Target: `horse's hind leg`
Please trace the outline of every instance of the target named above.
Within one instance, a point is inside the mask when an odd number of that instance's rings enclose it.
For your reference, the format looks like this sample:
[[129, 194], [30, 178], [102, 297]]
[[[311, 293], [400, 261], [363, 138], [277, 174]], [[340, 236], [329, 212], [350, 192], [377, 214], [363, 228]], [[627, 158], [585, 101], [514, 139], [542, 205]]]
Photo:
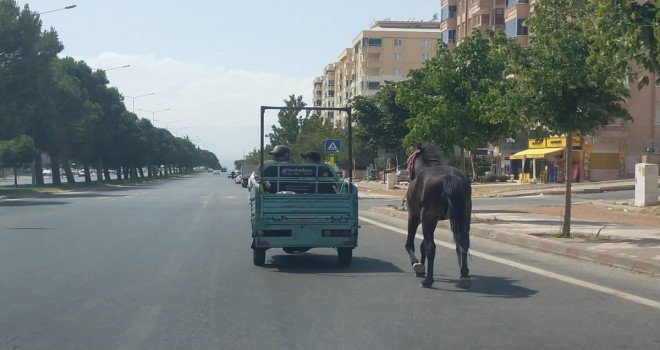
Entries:
[[[405, 246], [406, 251], [408, 252], [413, 269], [418, 277], [424, 276], [424, 265], [419, 262], [415, 255], [414, 241], [417, 229], [420, 223], [419, 218], [415, 217], [409, 217], [408, 222], [408, 233]], [[422, 249], [420, 246], [420, 252]], [[423, 258], [424, 256], [423, 252], [422, 254]]]
[[469, 275], [468, 261], [468, 254], [466, 250], [461, 249], [457, 242], [456, 246], [456, 250], [460, 271], [459, 287], [465, 289], [470, 288], [471, 284], [471, 279]]
[[431, 287], [434, 282], [434, 261], [436, 250], [436, 245], [434, 241], [434, 233], [437, 223], [435, 221], [431, 223], [426, 222], [422, 223], [422, 227], [424, 239], [423, 246], [424, 244], [426, 258], [428, 259], [426, 266], [426, 278], [422, 281], [421, 286], [427, 288]]

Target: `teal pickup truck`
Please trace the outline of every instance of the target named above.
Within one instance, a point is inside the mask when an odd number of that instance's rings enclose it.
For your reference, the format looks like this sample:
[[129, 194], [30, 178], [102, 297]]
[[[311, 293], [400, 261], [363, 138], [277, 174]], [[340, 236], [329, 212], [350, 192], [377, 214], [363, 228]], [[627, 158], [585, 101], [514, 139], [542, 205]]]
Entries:
[[[262, 139], [261, 152], [261, 162], [259, 175], [251, 179], [249, 185], [250, 193], [253, 263], [257, 266], [265, 266], [267, 249], [281, 248], [287, 253], [305, 252], [313, 248], [333, 248], [337, 250], [339, 264], [346, 266], [351, 264], [353, 250], [358, 244], [358, 190], [350, 177], [346, 179], [340, 177], [330, 165], [318, 163], [263, 163], [263, 141]], [[287, 107], [262, 107], [262, 136], [265, 109], [287, 109]], [[350, 119], [350, 108], [337, 108], [333, 110], [347, 111]], [[295, 109], [321, 109], [312, 107]], [[348, 173], [353, 173], [350, 167]], [[349, 141], [351, 135], [349, 127]]]
[[251, 218], [253, 242], [253, 260], [255, 265], [264, 266], [266, 250], [272, 248], [281, 248], [288, 253], [303, 252], [313, 248], [336, 248], [340, 265], [350, 265], [353, 249], [357, 246], [358, 226], [358, 199], [356, 186], [348, 181], [340, 178], [336, 174], [328, 165], [303, 163], [279, 163], [265, 166], [262, 178], [253, 179], [250, 188]]

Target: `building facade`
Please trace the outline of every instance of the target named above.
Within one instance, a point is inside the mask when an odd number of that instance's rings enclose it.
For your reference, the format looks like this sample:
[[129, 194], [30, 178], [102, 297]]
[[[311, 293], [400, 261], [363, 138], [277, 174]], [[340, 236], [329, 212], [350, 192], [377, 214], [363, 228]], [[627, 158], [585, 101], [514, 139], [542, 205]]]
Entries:
[[[326, 65], [321, 76], [314, 79], [313, 97], [314, 106], [323, 107], [346, 107], [351, 99], [356, 96], [373, 96], [386, 81], [396, 82], [406, 79], [410, 70], [420, 68], [425, 61], [435, 56], [437, 45], [440, 38], [440, 22], [434, 21], [387, 21], [375, 21], [369, 29], [363, 31], [351, 42], [351, 47], [343, 50], [338, 57], [337, 61]], [[346, 116], [334, 111], [324, 111], [320, 114], [336, 126], [345, 124]]]

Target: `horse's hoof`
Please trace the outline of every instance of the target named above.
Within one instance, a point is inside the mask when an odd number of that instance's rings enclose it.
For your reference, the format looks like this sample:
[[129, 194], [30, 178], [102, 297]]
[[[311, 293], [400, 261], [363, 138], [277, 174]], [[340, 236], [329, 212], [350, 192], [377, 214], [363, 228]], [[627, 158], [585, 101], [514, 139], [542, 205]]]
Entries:
[[424, 275], [425, 273], [425, 269], [423, 264], [419, 263], [414, 263], [413, 265], [413, 269], [417, 276]]
[[459, 281], [459, 287], [463, 289], [467, 289], [471, 287], [471, 281], [470, 277], [461, 277]]
[[424, 288], [428, 288], [432, 287], [434, 281], [433, 279], [429, 279], [427, 278], [422, 281], [420, 286]]

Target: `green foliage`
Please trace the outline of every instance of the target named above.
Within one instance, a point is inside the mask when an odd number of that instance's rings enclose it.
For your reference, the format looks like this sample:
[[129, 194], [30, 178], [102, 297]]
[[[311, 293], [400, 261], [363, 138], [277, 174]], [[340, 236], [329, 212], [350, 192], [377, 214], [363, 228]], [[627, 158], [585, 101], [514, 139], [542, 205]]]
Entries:
[[0, 163], [4, 166], [17, 168], [30, 163], [30, 162], [38, 153], [33, 140], [28, 135], [21, 135], [14, 139], [6, 141], [0, 141]]
[[513, 71], [512, 87], [506, 97], [506, 101], [514, 101], [520, 115], [528, 125], [538, 125], [545, 134], [565, 134], [569, 132], [577, 132], [581, 134], [589, 134], [599, 127], [610, 123], [618, 118], [632, 119], [623, 104], [627, 92], [622, 83], [612, 84], [609, 77], [617, 74], [617, 67], [586, 64], [590, 56], [589, 36], [584, 32], [581, 21], [585, 19], [583, 9], [568, 0], [545, 0], [538, 3], [535, 8], [535, 15], [526, 21], [531, 30], [530, 45], [526, 48], [524, 64], [518, 65], [517, 70]]
[[489, 94], [491, 89], [503, 81], [506, 64], [505, 56], [501, 53], [514, 44], [501, 33], [488, 32], [488, 41], [484, 40], [482, 34], [476, 28], [462, 43], [451, 52], [444, 43], [440, 43], [435, 58], [425, 62], [424, 66], [411, 72], [410, 79], [399, 84], [397, 101], [406, 106], [413, 117], [407, 121], [411, 131], [404, 139], [404, 146], [410, 146], [422, 142], [432, 142], [449, 154], [455, 146], [470, 149], [479, 147], [489, 141], [495, 141], [505, 135], [511, 134], [515, 127], [511, 120], [498, 115], [487, 115]]
[[47, 107], [43, 101], [46, 95], [46, 87], [50, 79], [50, 72], [49, 65], [63, 48], [54, 30], [42, 31], [38, 13], [29, 10], [27, 6], [21, 11], [16, 2], [12, 0], [0, 0], [0, 139], [9, 139], [24, 133], [32, 134], [34, 130], [32, 120], [41, 114], [47, 112]]
[[[278, 126], [276, 125], [271, 126], [272, 133], [268, 134], [270, 141], [270, 146], [283, 145], [291, 145], [297, 142], [300, 133], [301, 125], [300, 117], [299, 116], [300, 110], [290, 109], [285, 110], [280, 110], [278, 113]], [[293, 108], [298, 107], [306, 107], [306, 104], [301, 96], [290, 95], [288, 100], [284, 100], [285, 106]]]
[[[586, 3], [586, 11], [589, 15], [584, 23], [591, 40], [591, 53], [590, 62], [598, 65], [615, 67], [621, 70], [629, 70], [629, 61], [632, 60], [642, 67], [656, 74], [656, 83], [660, 84], [660, 14], [655, 1], [648, 1], [639, 2], [624, 0], [593, 0]], [[630, 70], [629, 74], [632, 80], [645, 72]], [[648, 84], [648, 77], [645, 76], [637, 80], [640, 87]]]
[[403, 139], [410, 131], [407, 122], [410, 117], [410, 113], [407, 107], [397, 101], [398, 83], [386, 82], [373, 97], [357, 96], [350, 101], [355, 121], [354, 136], [354, 145], [359, 151], [354, 153], [357, 168], [365, 168], [371, 164], [385, 164], [388, 159], [405, 159], [405, 151], [403, 147]]

